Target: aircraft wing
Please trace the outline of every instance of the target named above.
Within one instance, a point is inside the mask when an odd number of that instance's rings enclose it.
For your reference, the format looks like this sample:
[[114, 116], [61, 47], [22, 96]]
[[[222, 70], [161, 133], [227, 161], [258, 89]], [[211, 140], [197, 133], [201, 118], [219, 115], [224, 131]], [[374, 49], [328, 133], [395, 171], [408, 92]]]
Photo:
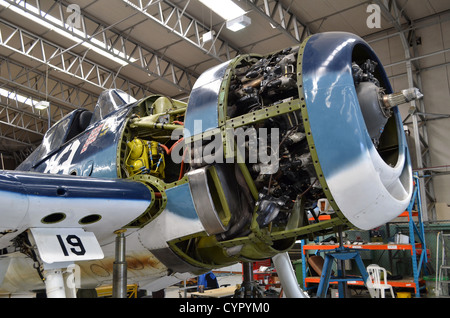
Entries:
[[100, 179], [26, 172], [2, 171], [0, 175], [0, 185], [1, 227], [0, 248], [7, 248], [16, 237], [29, 229], [81, 228], [89, 232], [93, 232], [100, 245], [114, 242], [115, 237], [114, 232], [127, 224], [145, 212], [152, 202], [153, 191], [142, 183], [117, 179]]

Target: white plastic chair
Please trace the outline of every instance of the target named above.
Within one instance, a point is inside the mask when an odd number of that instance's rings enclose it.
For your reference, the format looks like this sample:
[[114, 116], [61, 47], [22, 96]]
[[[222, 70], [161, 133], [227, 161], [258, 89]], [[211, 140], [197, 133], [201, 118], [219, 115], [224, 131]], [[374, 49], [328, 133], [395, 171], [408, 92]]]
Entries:
[[[385, 298], [385, 289], [389, 289], [393, 298], [395, 298], [395, 293], [394, 295], [393, 289], [391, 285], [387, 284], [387, 274], [385, 269], [376, 264], [372, 264], [367, 267], [367, 271], [369, 275], [370, 279], [372, 279], [373, 283], [373, 288], [375, 289], [376, 293], [376, 298], [380, 298], [379, 297], [381, 291], [381, 298]], [[381, 273], [383, 273], [384, 281], [384, 283], [381, 282]]]

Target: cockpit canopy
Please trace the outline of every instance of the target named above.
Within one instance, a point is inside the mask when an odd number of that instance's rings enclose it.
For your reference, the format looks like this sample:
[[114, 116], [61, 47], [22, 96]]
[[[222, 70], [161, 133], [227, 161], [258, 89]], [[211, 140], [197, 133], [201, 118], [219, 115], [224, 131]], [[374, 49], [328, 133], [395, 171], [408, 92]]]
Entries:
[[122, 91], [117, 89], [110, 89], [101, 93], [93, 112], [85, 109], [77, 109], [73, 111], [60, 120], [47, 131], [40, 146], [34, 152], [22, 165], [27, 165], [31, 160], [33, 168], [34, 167], [69, 141], [84, 131], [97, 122], [102, 120], [112, 113], [126, 105], [137, 101], [136, 99]]
[[91, 120], [91, 124], [92, 124], [105, 118], [110, 114], [117, 110], [125, 105], [136, 102], [137, 100], [131, 96], [121, 90], [115, 89], [111, 89], [105, 91], [100, 94], [98, 101], [94, 109], [94, 112]]

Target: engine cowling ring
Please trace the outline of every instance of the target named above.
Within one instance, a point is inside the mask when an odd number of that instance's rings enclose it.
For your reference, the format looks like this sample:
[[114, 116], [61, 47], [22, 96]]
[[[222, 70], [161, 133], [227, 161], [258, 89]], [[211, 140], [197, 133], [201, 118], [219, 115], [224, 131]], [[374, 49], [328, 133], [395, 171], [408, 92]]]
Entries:
[[[325, 193], [335, 211], [340, 212], [356, 227], [367, 230], [381, 225], [391, 220], [407, 207], [413, 191], [411, 163], [400, 114], [397, 108], [393, 107], [393, 114], [386, 126], [397, 140], [381, 140], [377, 150], [370, 137], [360, 107], [352, 74], [352, 62], [357, 58], [369, 58], [377, 62], [376, 74], [386, 93], [393, 93], [384, 69], [375, 54], [368, 44], [359, 37], [352, 34], [340, 32], [333, 32], [314, 35], [302, 44], [299, 59], [298, 72], [299, 96], [305, 100], [306, 108], [303, 112], [305, 124], [310, 130], [307, 136], [317, 173]], [[383, 143], [390, 143], [396, 148], [395, 153], [383, 154]]]

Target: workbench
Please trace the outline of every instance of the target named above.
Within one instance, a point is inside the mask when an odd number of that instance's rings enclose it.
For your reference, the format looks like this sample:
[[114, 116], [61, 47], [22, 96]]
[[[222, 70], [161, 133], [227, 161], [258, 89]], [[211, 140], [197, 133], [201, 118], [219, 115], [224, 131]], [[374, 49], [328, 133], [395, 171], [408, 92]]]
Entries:
[[203, 292], [194, 292], [190, 294], [192, 299], [193, 298], [229, 298], [233, 297], [235, 292], [238, 287], [236, 285], [234, 286], [230, 286], [218, 288], [214, 289], [206, 290]]

